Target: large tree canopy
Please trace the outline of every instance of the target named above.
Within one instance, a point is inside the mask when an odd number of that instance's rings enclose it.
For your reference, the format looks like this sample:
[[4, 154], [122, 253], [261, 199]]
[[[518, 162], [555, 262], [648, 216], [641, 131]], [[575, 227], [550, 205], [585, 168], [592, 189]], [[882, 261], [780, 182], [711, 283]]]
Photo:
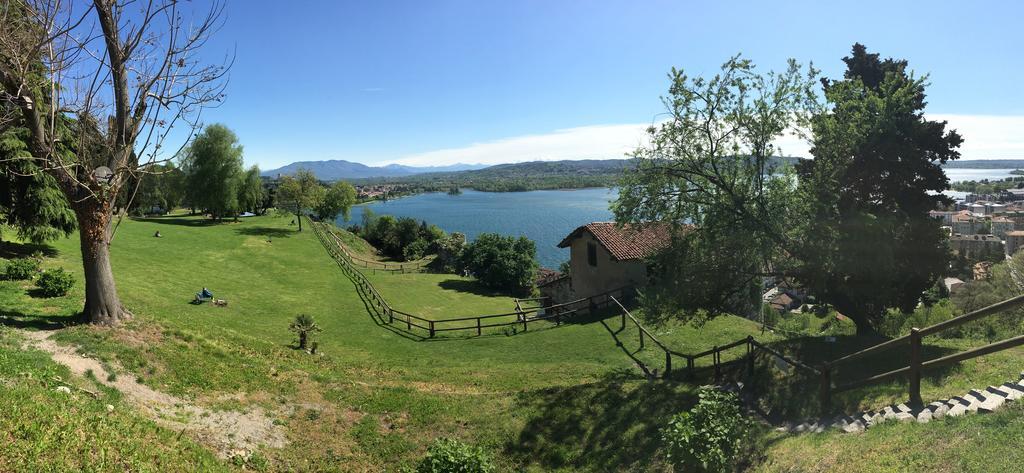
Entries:
[[878, 54], [869, 54], [863, 45], [855, 44], [851, 56], [844, 58], [847, 68], [843, 80], [822, 80], [829, 108], [812, 120], [814, 143], [811, 153], [814, 159], [802, 162], [799, 168], [800, 194], [808, 214], [802, 227], [803, 248], [800, 253], [801, 265], [794, 273], [805, 286], [856, 322], [860, 332], [874, 328], [889, 307], [909, 312], [949, 264], [949, 251], [939, 223], [927, 214], [941, 204], [951, 203], [941, 192], [950, 186], [941, 164], [959, 157], [960, 136], [954, 131], [946, 131], [946, 123], [924, 119], [926, 77], [915, 78], [904, 60], [880, 59]]
[[188, 193], [191, 204], [208, 212], [216, 219], [237, 212], [239, 208], [239, 190], [243, 177], [243, 150], [235, 134], [224, 125], [215, 124], [206, 127], [196, 138], [186, 152], [183, 164], [186, 174]]
[[[668, 221], [680, 229], [692, 223], [693, 231], [677, 231], [669, 248], [652, 260], [652, 283], [644, 299], [661, 315], [752, 311], [757, 304], [757, 284], [764, 275], [795, 280], [851, 318], [862, 332], [872, 331], [888, 308], [910, 310], [947, 265], [948, 252], [937, 222], [926, 213], [946, 199], [937, 193], [949, 186], [940, 164], [957, 157], [961, 138], [942, 123], [923, 118], [925, 80], [908, 73], [906, 61], [882, 60], [858, 44], [846, 61], [848, 68], [843, 80], [824, 80], [824, 108], [814, 89], [814, 70], [803, 76], [793, 62], [785, 73], [757, 75], [749, 62], [736, 59], [727, 62], [718, 76], [692, 79], [675, 69], [666, 103], [670, 119], [650, 130], [650, 144], [637, 150], [638, 168], [627, 174], [614, 209], [618, 222]], [[813, 136], [812, 160], [801, 161], [797, 170], [774, 167], [772, 142], [789, 129], [810, 130]]]
[[649, 129], [649, 145], [636, 150], [637, 167], [625, 176], [613, 209], [619, 223], [670, 222], [675, 228], [673, 245], [652, 261], [653, 284], [645, 291], [645, 300], [656, 307], [648, 313], [668, 316], [706, 311], [710, 313], [750, 311], [761, 274], [771, 268], [771, 258], [787, 250], [794, 188], [792, 179], [772, 177], [780, 170], [773, 142], [789, 129], [797, 129], [806, 124], [814, 97], [814, 69], [804, 71], [792, 60], [785, 72], [758, 75], [752, 62], [736, 57], [723, 64], [721, 73], [709, 78], [693, 78], [674, 68], [670, 75], [671, 85], [668, 96], [663, 99], [669, 119]]
[[69, 235], [76, 229], [76, 222], [74, 213], [52, 177], [39, 171], [29, 152], [25, 141], [29, 139], [27, 130], [23, 128], [12, 128], [0, 134], [0, 198], [0, 219], [4, 224], [16, 229], [20, 238], [38, 243]]

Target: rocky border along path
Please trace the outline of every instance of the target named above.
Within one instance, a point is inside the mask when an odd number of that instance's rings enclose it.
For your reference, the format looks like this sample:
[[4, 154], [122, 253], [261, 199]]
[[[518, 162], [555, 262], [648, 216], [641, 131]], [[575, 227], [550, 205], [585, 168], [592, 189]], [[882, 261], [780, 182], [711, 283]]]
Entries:
[[121, 392], [130, 403], [141, 408], [142, 412], [161, 425], [177, 431], [186, 431], [206, 443], [212, 445], [221, 458], [236, 457], [247, 457], [261, 446], [280, 448], [286, 445], [285, 433], [261, 408], [254, 408], [246, 413], [210, 410], [193, 404], [186, 400], [154, 389], [138, 382], [131, 376], [116, 376], [113, 381], [108, 381], [108, 372], [100, 362], [77, 353], [73, 347], [61, 345], [50, 339], [54, 332], [17, 330], [27, 341], [26, 345], [49, 353], [54, 361], [68, 367], [74, 375], [83, 376], [90, 369], [98, 382]]
[[1024, 397], [1024, 372], [1022, 372], [1019, 380], [1004, 383], [998, 386], [990, 386], [982, 390], [974, 389], [963, 395], [937, 401], [918, 408], [912, 408], [904, 404], [891, 405], [879, 410], [863, 412], [850, 416], [842, 416], [813, 422], [793, 423], [782, 426], [777, 429], [794, 433], [814, 432], [819, 433], [831, 428], [838, 428], [848, 433], [861, 432], [870, 427], [886, 421], [915, 421], [919, 423], [925, 423], [945, 417], [954, 417], [972, 413], [988, 413], [997, 410], [1007, 402], [1014, 401]]

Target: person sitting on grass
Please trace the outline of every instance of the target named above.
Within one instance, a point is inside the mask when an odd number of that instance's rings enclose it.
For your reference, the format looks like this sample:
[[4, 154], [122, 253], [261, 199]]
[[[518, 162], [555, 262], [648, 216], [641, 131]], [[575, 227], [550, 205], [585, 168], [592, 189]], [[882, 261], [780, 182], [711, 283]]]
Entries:
[[154, 237], [159, 238], [163, 237], [162, 236], [160, 232], [161, 231], [156, 231], [156, 234], [155, 232]]
[[205, 286], [200, 293], [196, 293], [195, 302], [200, 303], [205, 300], [209, 300], [213, 298], [212, 292], [208, 290]]

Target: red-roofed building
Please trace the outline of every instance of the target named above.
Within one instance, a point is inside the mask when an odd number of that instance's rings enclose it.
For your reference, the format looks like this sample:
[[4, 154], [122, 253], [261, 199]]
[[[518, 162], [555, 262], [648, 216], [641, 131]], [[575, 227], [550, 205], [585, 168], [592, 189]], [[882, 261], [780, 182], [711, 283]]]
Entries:
[[556, 302], [577, 298], [583, 298], [627, 287], [638, 287], [644, 285], [647, 279], [647, 269], [646, 258], [667, 247], [671, 239], [671, 228], [668, 224], [658, 223], [619, 226], [612, 222], [594, 222], [577, 228], [561, 241], [557, 246], [570, 249], [570, 268], [569, 277], [555, 282], [559, 287], [540, 286], [541, 292]]

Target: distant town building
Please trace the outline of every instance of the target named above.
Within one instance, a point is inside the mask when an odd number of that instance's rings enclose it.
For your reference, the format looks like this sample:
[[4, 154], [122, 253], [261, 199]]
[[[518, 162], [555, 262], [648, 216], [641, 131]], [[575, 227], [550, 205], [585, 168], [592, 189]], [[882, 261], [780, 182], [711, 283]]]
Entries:
[[1005, 247], [1006, 255], [1013, 256], [1017, 250], [1024, 246], [1024, 230], [1015, 230], [1013, 231], [1007, 232], [1005, 239]]
[[951, 226], [954, 234], [969, 235], [979, 234], [987, 226], [985, 221], [968, 212], [960, 212], [951, 216]]
[[1015, 229], [1015, 222], [1011, 218], [1000, 216], [993, 216], [991, 219], [991, 234], [995, 235], [1002, 239], [1005, 239], [1007, 233]]
[[[949, 239], [950, 245], [952, 250], [959, 255], [969, 258], [973, 258], [980, 259], [995, 254], [1002, 254], [1004, 250], [1002, 241], [994, 235], [988, 234], [985, 235], [977, 234], [966, 235], [962, 234], [954, 234]], [[1021, 232], [1023, 237], [1024, 232]]]
[[556, 279], [539, 286], [541, 293], [555, 303], [584, 298], [627, 287], [640, 287], [647, 281], [647, 266], [645, 258], [668, 246], [671, 238], [671, 228], [668, 224], [654, 223], [640, 226], [632, 225], [619, 226], [612, 222], [594, 222], [577, 228], [559, 243], [557, 247], [570, 249], [569, 277]]
[[943, 279], [943, 284], [945, 288], [948, 293], [952, 293], [958, 290], [963, 287], [964, 281], [954, 277], [948, 277]]

